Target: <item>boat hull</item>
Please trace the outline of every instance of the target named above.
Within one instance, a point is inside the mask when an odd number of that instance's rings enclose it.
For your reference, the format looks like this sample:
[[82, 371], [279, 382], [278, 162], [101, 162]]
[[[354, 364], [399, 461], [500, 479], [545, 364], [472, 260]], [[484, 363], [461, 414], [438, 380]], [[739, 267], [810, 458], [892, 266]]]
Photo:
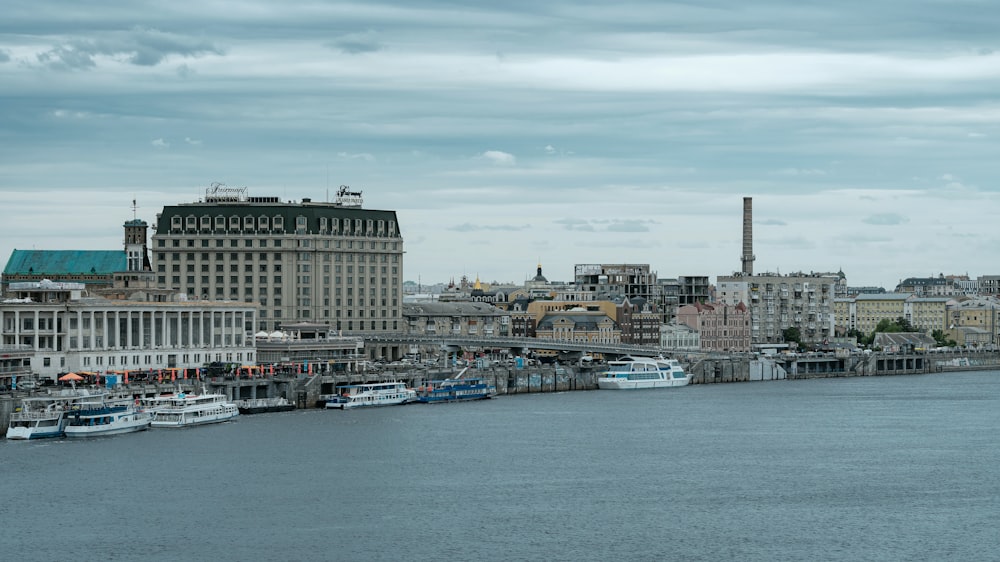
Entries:
[[234, 406], [231, 411], [227, 410], [218, 412], [206, 413], [199, 415], [194, 415], [189, 412], [183, 413], [179, 419], [158, 419], [155, 414], [150, 427], [157, 428], [178, 428], [224, 422], [236, 418], [239, 414], [238, 409]]
[[399, 397], [401, 398], [383, 399], [338, 401], [336, 400], [327, 400], [326, 405], [326, 409], [352, 409], [370, 407], [375, 407], [399, 405], [405, 404], [413, 400], [409, 397]]
[[602, 379], [597, 380], [598, 388], [604, 390], [631, 390], [660, 388], [677, 387], [689, 385], [689, 379], [645, 380]]
[[66, 438], [88, 438], [140, 432], [149, 429], [150, 425], [150, 418], [143, 419], [132, 422], [116, 424], [109, 424], [102, 426], [96, 426], [82, 427], [68, 426], [64, 431]]
[[29, 440], [61, 437], [63, 434], [63, 426], [60, 420], [56, 420], [56, 425], [34, 426], [23, 426], [9, 427], [6, 433], [6, 438], [10, 440]]

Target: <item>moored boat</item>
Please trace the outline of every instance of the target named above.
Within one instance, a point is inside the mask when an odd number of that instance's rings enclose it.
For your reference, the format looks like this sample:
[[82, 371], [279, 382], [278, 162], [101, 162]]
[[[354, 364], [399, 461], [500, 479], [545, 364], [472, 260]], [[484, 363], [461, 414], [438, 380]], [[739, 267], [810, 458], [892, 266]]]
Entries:
[[273, 398], [267, 398], [240, 400], [233, 401], [238, 409], [240, 414], [252, 414], [278, 412], [290, 411], [295, 409], [295, 405], [291, 403], [284, 397], [275, 397]]
[[64, 435], [66, 416], [75, 402], [93, 396], [84, 390], [63, 393], [56, 395], [27, 398], [23, 399], [20, 407], [12, 412], [6, 434], [7, 439], [16, 440], [23, 440], [60, 437]]
[[102, 400], [83, 401], [75, 405], [72, 410], [67, 413], [64, 431], [66, 438], [83, 438], [136, 432], [149, 429], [151, 421], [151, 414], [130, 401], [119, 401], [115, 402]]
[[416, 391], [406, 387], [404, 382], [386, 382], [382, 383], [367, 383], [338, 387], [338, 394], [324, 396], [326, 409], [351, 409], [361, 407], [372, 407], [404, 404], [416, 400]]
[[496, 395], [496, 387], [487, 383], [483, 380], [478, 378], [453, 378], [442, 380], [428, 381], [424, 386], [416, 388], [416, 400], [421, 403], [439, 403], [489, 399]]
[[152, 413], [151, 428], [174, 428], [223, 422], [237, 417], [239, 413], [238, 407], [222, 394], [187, 394], [182, 392], [170, 395], [161, 395], [148, 401]]
[[677, 360], [671, 359], [659, 359], [643, 357], [629, 357], [624, 359], [608, 362], [606, 371], [597, 380], [598, 389], [638, 389], [684, 386], [690, 383], [690, 375], [684, 372], [683, 368]]

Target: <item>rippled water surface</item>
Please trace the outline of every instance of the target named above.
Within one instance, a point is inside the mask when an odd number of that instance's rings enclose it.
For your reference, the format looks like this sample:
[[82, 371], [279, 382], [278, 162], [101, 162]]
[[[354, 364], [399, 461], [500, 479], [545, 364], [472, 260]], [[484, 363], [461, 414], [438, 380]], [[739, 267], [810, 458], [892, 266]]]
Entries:
[[0, 442], [2, 551], [9, 560], [701, 560], [996, 560], [1000, 511], [1000, 371], [912, 376], [708, 385], [635, 392], [596, 391], [513, 396], [475, 403], [407, 406], [345, 412], [317, 410], [245, 416], [232, 423], [180, 430], [158, 430], [86, 441]]

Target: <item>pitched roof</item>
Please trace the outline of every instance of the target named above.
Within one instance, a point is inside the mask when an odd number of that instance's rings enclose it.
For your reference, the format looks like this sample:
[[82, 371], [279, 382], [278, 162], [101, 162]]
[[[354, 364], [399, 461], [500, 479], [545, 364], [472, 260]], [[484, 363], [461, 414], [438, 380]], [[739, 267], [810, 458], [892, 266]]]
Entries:
[[127, 257], [124, 251], [56, 250], [14, 250], [4, 269], [4, 275], [40, 275], [51, 277], [70, 275], [106, 275], [127, 270]]

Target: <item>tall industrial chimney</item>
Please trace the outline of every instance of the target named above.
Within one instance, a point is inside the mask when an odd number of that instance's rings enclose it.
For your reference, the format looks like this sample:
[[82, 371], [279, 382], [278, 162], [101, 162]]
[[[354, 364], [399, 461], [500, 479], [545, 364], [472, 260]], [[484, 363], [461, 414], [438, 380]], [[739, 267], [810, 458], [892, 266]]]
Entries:
[[752, 197], [743, 197], [743, 235], [742, 254], [741, 261], [743, 274], [749, 276], [753, 275], [753, 262], [756, 258], [753, 254], [752, 225]]

